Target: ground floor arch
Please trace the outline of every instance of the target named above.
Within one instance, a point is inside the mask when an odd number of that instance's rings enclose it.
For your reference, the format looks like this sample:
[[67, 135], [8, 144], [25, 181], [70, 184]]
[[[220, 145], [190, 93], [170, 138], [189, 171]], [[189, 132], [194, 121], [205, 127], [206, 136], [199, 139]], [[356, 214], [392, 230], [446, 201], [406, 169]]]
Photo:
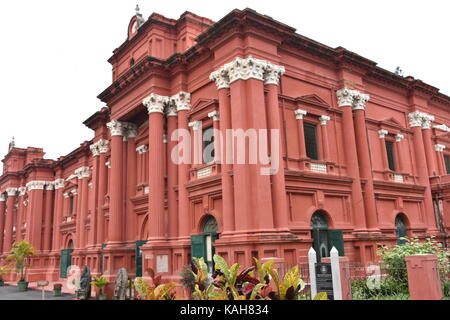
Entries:
[[217, 220], [211, 215], [206, 215], [201, 221], [201, 234], [197, 235], [193, 235], [191, 238], [191, 253], [192, 257], [201, 258], [203, 257], [208, 266], [209, 270], [212, 271], [213, 267], [213, 257], [215, 252], [214, 243], [219, 237], [218, 227]]

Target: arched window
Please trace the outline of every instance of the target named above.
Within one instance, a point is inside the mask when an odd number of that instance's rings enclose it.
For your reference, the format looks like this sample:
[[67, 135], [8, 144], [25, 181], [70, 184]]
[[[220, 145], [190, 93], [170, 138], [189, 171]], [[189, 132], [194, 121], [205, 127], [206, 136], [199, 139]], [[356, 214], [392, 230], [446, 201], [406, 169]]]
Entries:
[[406, 243], [406, 240], [404, 239], [400, 239], [407, 236], [407, 229], [405, 220], [403, 216], [401, 215], [397, 215], [395, 220], [396, 234], [397, 240], [397, 244], [402, 244]]
[[218, 227], [216, 219], [212, 216], [208, 216], [204, 221], [202, 225], [202, 235], [195, 235], [191, 237], [191, 253], [192, 257], [200, 258], [203, 257], [208, 266], [211, 273], [213, 269], [213, 258], [215, 251], [213, 244], [219, 237], [218, 231]]
[[311, 221], [313, 244], [314, 250], [316, 251], [319, 262], [323, 258], [329, 256], [329, 251], [328, 242], [329, 244], [328, 235], [328, 221], [324, 213], [320, 211], [316, 211], [311, 217]]

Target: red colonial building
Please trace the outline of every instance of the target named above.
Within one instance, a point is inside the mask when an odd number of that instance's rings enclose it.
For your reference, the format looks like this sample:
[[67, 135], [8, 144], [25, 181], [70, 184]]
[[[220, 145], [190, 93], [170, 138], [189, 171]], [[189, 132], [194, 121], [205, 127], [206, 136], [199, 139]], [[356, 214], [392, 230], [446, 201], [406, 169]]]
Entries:
[[[141, 275], [149, 266], [169, 278], [176, 276], [192, 256], [204, 256], [209, 262], [214, 251], [232, 262], [250, 265], [253, 257], [279, 257], [289, 264], [306, 261], [307, 250], [313, 245], [321, 256], [328, 256], [332, 244], [353, 261], [373, 261], [379, 244], [393, 244], [403, 235], [423, 237], [433, 235], [446, 244], [450, 227], [450, 110], [450, 98], [434, 87], [411, 77], [404, 77], [377, 67], [376, 63], [341, 47], [332, 48], [298, 34], [295, 29], [249, 9], [232, 11], [217, 23], [186, 11], [177, 21], [154, 13], [146, 20], [138, 13], [130, 20], [127, 39], [108, 60], [112, 67], [112, 84], [98, 96], [107, 106], [96, 112], [83, 123], [93, 130], [93, 140], [84, 142], [72, 152], [55, 160], [44, 159], [44, 149], [10, 147], [3, 161], [3, 174], [0, 178], [0, 259], [4, 259], [14, 242], [25, 238], [38, 250], [29, 272], [29, 281], [43, 278], [54, 280], [64, 277], [69, 265], [89, 265], [93, 273], [113, 278], [119, 268], [126, 267], [131, 275]], [[226, 143], [218, 136], [227, 137], [227, 130], [244, 131], [266, 129], [280, 133], [275, 139], [259, 136], [259, 144], [268, 144], [271, 164], [279, 163], [278, 169], [262, 175], [268, 164], [221, 161], [217, 155], [226, 153]], [[181, 140], [189, 147], [182, 152], [200, 155], [200, 161], [174, 161], [174, 151]], [[252, 158], [252, 136], [245, 137], [244, 158]], [[201, 156], [207, 148], [214, 150], [214, 156]]]

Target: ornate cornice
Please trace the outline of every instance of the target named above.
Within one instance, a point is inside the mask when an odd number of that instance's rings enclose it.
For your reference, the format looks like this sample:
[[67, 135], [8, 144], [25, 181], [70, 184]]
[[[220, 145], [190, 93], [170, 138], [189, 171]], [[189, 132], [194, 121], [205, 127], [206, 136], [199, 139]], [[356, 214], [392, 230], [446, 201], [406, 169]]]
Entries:
[[151, 93], [148, 97], [143, 100], [143, 104], [147, 109], [149, 114], [154, 113], [160, 113], [164, 114], [164, 110], [165, 106], [169, 100], [169, 98], [165, 96], [161, 96], [154, 93]]
[[298, 120], [302, 120], [303, 118], [307, 113], [307, 111], [306, 110], [298, 109], [294, 111], [296, 119]]
[[78, 179], [90, 178], [90, 168], [85, 166], [86, 167], [81, 167], [75, 170], [75, 172], [74, 172]]

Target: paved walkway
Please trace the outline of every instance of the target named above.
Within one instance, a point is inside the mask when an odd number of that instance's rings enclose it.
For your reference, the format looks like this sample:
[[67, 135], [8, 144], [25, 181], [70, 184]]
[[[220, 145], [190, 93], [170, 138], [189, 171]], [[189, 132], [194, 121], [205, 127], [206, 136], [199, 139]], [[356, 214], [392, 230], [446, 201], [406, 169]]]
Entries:
[[[42, 300], [42, 290], [34, 290], [30, 289], [24, 292], [20, 292], [16, 286], [8, 285], [6, 286], [0, 287], [0, 300]], [[70, 294], [64, 294], [60, 297], [55, 297], [52, 292], [45, 292], [45, 300], [70, 300], [74, 299], [74, 296]]]

